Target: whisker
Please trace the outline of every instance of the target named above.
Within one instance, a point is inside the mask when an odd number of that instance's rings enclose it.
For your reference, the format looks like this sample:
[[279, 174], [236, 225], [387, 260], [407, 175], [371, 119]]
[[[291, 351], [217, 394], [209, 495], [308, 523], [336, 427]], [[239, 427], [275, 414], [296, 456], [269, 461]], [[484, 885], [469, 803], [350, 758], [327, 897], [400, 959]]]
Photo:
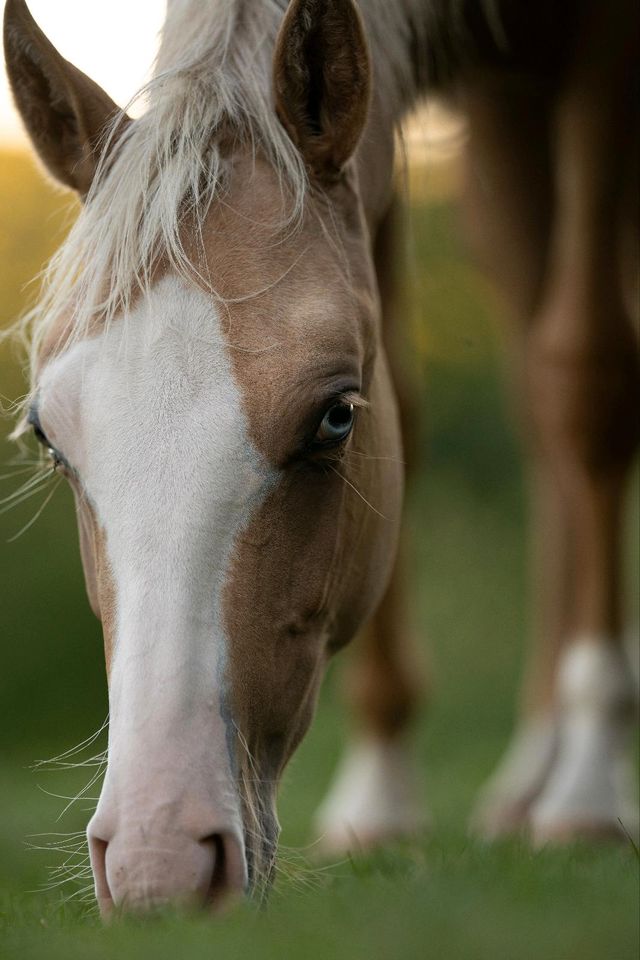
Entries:
[[80, 838], [85, 836], [84, 831], [73, 831], [69, 832], [63, 831], [47, 831], [45, 832], [35, 833], [26, 835], [28, 839], [34, 838], [35, 839], [48, 836], [53, 837], [57, 837]]
[[349, 450], [343, 455], [347, 457], [356, 456], [368, 461], [380, 461], [391, 462], [406, 466], [406, 461], [399, 458], [380, 456], [371, 456], [355, 450]]
[[91, 797], [87, 796], [87, 791], [91, 789], [102, 777], [106, 769], [106, 761], [105, 764], [99, 767], [91, 777], [89, 781], [84, 788], [71, 798], [59, 815], [57, 819], [59, 821], [71, 807], [75, 803], [81, 800], [94, 802], [98, 802], [99, 797]]
[[[85, 768], [97, 767], [107, 762], [107, 752], [105, 750], [85, 760], [75, 761], [61, 761], [57, 762], [49, 761], [42, 761], [42, 766], [43, 772], [56, 772], [62, 770], [71, 770]], [[35, 765], [33, 769], [41, 769], [40, 765]]]
[[[82, 793], [72, 796], [60, 794], [48, 790], [40, 785], [38, 785], [38, 789], [47, 796], [57, 799], [71, 801], [63, 810], [62, 813], [57, 817], [58, 821], [65, 814], [72, 804], [80, 799], [84, 799], [96, 801], [100, 798], [98, 797], [86, 797]], [[89, 788], [89, 784], [83, 789], [85, 790]]]
[[39, 769], [45, 766], [62, 761], [72, 756], [76, 756], [85, 749], [93, 744], [108, 726], [109, 720], [108, 714], [99, 728], [83, 741], [54, 757], [39, 761], [32, 765], [32, 769]]
[[14, 542], [28, 530], [29, 530], [42, 514], [45, 509], [53, 497], [60, 484], [61, 479], [58, 479], [58, 481], [48, 495], [45, 500], [31, 520], [26, 524], [14, 535], [6, 541], [9, 544]]
[[384, 515], [371, 504], [349, 480], [334, 467], [330, 464], [328, 464], [329, 468], [347, 484], [360, 498], [374, 513], [386, 521], [390, 521], [390, 519]]
[[28, 458], [24, 455], [21, 454], [12, 459], [6, 461], [5, 466], [9, 468], [32, 467], [43, 466], [45, 462], [45, 455], [43, 451], [35, 458]]
[[42, 492], [48, 483], [48, 478], [46, 481], [42, 480], [42, 485], [29, 491], [22, 496], [11, 503], [3, 507], [0, 511], [0, 515], [8, 512], [12, 509], [25, 502], [32, 497]]
[[[26, 843], [26, 849], [36, 851], [57, 852], [72, 856], [84, 851], [86, 852], [86, 842], [76, 841], [75, 844], [71, 844], [67, 846], [61, 845], [57, 845], [54, 843], [37, 844], [31, 843]], [[60, 867], [56, 867], [55, 869], [60, 869]]]
[[51, 475], [51, 470], [44, 471], [40, 470], [37, 474], [33, 476], [10, 494], [0, 500], [0, 505], [7, 504], [26, 493], [35, 486], [47, 479], [49, 479]]
[[11, 479], [24, 474], [33, 472], [33, 466], [23, 466], [22, 465], [20, 469], [16, 464], [16, 469], [8, 473], [0, 475], [0, 481]]

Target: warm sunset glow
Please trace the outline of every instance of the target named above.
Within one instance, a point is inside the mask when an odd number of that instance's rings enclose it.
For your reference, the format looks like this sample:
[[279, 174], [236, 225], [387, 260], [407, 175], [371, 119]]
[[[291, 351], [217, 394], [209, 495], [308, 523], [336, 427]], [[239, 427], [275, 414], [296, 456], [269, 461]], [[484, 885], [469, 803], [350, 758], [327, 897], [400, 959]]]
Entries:
[[[119, 105], [124, 106], [148, 77], [151, 64], [157, 48], [158, 35], [164, 16], [166, 0], [111, 0], [107, 3], [84, 0], [27, 0], [29, 8], [39, 25], [62, 54], [101, 85]], [[24, 137], [20, 121], [14, 109], [4, 70], [0, 78], [0, 141], [21, 141]]]
[[[109, 4], [86, 0], [26, 0], [32, 14], [45, 33], [63, 55], [103, 87], [116, 103], [124, 107], [149, 77], [166, 8], [166, 0], [109, 0]], [[460, 120], [433, 103], [427, 111], [421, 110], [405, 127], [406, 145], [412, 161], [422, 162], [426, 159], [447, 159], [459, 153], [461, 132]], [[4, 70], [0, 74], [0, 144], [24, 144], [26, 140], [20, 119], [15, 111]], [[137, 104], [130, 112], [133, 116], [141, 112], [143, 105]]]

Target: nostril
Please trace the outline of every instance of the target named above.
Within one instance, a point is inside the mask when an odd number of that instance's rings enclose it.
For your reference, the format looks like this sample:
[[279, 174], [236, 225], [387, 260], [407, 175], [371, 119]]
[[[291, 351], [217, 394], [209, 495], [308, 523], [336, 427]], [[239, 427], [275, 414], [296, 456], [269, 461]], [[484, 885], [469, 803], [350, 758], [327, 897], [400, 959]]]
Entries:
[[115, 908], [138, 912], [168, 904], [206, 907], [216, 912], [244, 894], [247, 883], [245, 854], [241, 835], [234, 830], [210, 834], [197, 842], [182, 833], [159, 834], [138, 828], [108, 832], [92, 821], [88, 830], [89, 849], [97, 899], [101, 914], [105, 918], [113, 914]]
[[226, 877], [227, 866], [225, 852], [225, 847], [222, 835], [217, 834], [207, 838], [202, 843], [212, 846], [214, 851], [214, 866], [206, 898], [207, 902], [213, 906], [217, 906], [220, 899], [224, 897], [227, 884]]
[[88, 839], [89, 853], [92, 872], [94, 877], [95, 893], [101, 915], [105, 917], [112, 911], [114, 904], [107, 878], [106, 867], [106, 860], [107, 842], [88, 832]]
[[244, 851], [235, 836], [227, 834], [214, 834], [199, 842], [213, 847], [214, 853], [214, 866], [206, 900], [208, 905], [216, 910], [225, 907], [229, 900], [235, 899], [243, 895], [246, 889], [247, 881]]

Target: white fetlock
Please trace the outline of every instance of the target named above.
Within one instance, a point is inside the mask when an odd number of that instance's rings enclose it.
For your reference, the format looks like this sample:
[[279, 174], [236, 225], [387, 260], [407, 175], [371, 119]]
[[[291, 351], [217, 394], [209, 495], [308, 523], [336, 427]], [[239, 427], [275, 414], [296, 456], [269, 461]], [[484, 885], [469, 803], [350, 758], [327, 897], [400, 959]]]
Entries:
[[638, 834], [638, 809], [635, 778], [632, 770], [629, 739], [632, 711], [635, 694], [628, 667], [622, 654], [617, 648], [603, 643], [584, 641], [572, 645], [563, 659], [559, 674], [559, 733], [558, 750], [547, 784], [531, 810], [531, 827], [535, 842], [563, 841], [581, 837], [610, 837]]
[[552, 765], [557, 746], [557, 732], [555, 719], [549, 712], [525, 721], [517, 728], [506, 751], [494, 773], [482, 789], [470, 821], [470, 831], [485, 839], [490, 840], [521, 831], [527, 824], [530, 807], [543, 788]]
[[329, 793], [317, 812], [315, 823], [320, 836], [320, 846], [323, 851], [333, 853], [357, 852], [392, 841], [415, 837], [425, 830], [429, 821], [417, 781], [414, 761], [410, 751], [404, 742], [372, 738], [355, 742], [345, 753]]

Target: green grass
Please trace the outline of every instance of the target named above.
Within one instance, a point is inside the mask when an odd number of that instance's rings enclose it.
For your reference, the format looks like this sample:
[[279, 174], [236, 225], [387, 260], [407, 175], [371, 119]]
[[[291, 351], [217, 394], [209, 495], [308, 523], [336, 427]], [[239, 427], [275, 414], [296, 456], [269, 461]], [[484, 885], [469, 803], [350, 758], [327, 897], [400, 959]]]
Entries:
[[247, 907], [219, 920], [168, 916], [151, 921], [129, 921], [103, 929], [94, 917], [80, 918], [77, 912], [48, 904], [25, 906], [24, 897], [17, 897], [11, 909], [15, 924], [6, 937], [3, 956], [23, 960], [39, 957], [64, 960], [147, 956], [159, 960], [178, 957], [271, 958], [339, 958], [392, 960], [428, 957], [467, 960], [575, 960], [606, 958], [618, 960], [635, 957], [630, 919], [636, 908], [631, 864], [623, 851], [576, 850], [533, 854], [524, 846], [512, 845], [486, 850], [457, 839], [449, 838], [425, 844], [423, 866], [396, 851], [359, 865], [345, 864], [334, 869], [332, 876], [305, 889], [292, 888], [276, 890], [266, 913]]
[[[94, 958], [261, 958], [492, 960], [622, 960], [638, 956], [638, 861], [632, 847], [579, 846], [534, 852], [522, 842], [486, 846], [467, 840], [466, 822], [477, 790], [499, 756], [509, 732], [527, 630], [525, 516], [519, 449], [504, 412], [493, 304], [485, 286], [460, 255], [447, 202], [434, 202], [415, 211], [421, 332], [428, 352], [420, 362], [425, 384], [425, 464], [409, 497], [414, 562], [410, 571], [418, 624], [433, 678], [434, 697], [415, 727], [415, 753], [425, 772], [425, 788], [435, 825], [431, 836], [411, 850], [397, 849], [323, 868], [303, 861], [312, 857], [310, 821], [341, 749], [348, 723], [339, 695], [339, 660], [330, 671], [313, 728], [285, 775], [280, 807], [283, 828], [283, 868], [268, 911], [246, 906], [221, 919], [168, 916], [145, 922], [126, 921], [103, 928], [89, 906], [62, 900], [64, 892], [34, 893], [47, 879], [46, 866], [60, 864], [60, 855], [29, 850], [24, 841], [33, 833], [82, 830], [91, 804], [79, 801], [57, 822], [65, 802], [44, 793], [75, 794], [87, 772], [31, 772], [32, 761], [60, 752], [98, 727], [107, 710], [100, 632], [84, 598], [71, 498], [62, 486], [34, 527], [10, 546], [5, 543], [34, 513], [30, 503], [0, 517], [1, 642], [0, 727], [2, 819], [0, 823], [1, 958], [87, 960]], [[50, 213], [59, 204], [16, 159], [0, 157], [1, 245], [0, 303], [5, 317], [20, 307], [19, 288], [33, 273], [50, 248], [58, 220]], [[23, 390], [16, 363], [8, 350], [0, 353], [0, 395], [15, 397]], [[2, 444], [0, 464], [13, 456], [9, 445]]]

